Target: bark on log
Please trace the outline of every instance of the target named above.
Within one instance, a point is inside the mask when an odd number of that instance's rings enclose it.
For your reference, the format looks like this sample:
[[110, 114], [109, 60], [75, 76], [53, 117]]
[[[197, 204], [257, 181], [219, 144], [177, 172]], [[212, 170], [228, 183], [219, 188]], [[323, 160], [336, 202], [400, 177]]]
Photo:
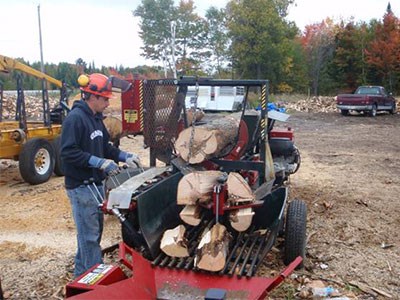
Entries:
[[200, 216], [200, 212], [201, 208], [197, 205], [186, 205], [184, 209], [180, 212], [180, 217], [185, 223], [190, 225], [195, 226], [199, 225], [201, 220]]
[[236, 230], [240, 232], [247, 230], [250, 226], [251, 225], [254, 213], [252, 209], [253, 208], [242, 208], [244, 209], [239, 209], [231, 212], [229, 218], [231, 226]]
[[210, 158], [215, 157], [223, 153], [226, 148], [233, 146], [236, 141], [240, 119], [240, 114], [234, 114], [220, 118], [217, 118], [205, 124], [193, 127], [188, 127], [180, 133], [175, 143], [175, 148], [183, 159], [191, 164], [195, 164], [200, 163]]
[[195, 261], [197, 268], [205, 270], [214, 272], [222, 270], [225, 266], [229, 248], [229, 244], [231, 237], [225, 227], [221, 224], [217, 223], [204, 235], [199, 244]]
[[161, 242], [160, 248], [163, 252], [169, 256], [174, 257], [185, 257], [189, 256], [186, 240], [184, 236], [186, 230], [183, 225], [179, 225], [173, 229], [167, 230], [164, 233]]
[[207, 202], [212, 199], [212, 194], [214, 186], [217, 184], [217, 179], [223, 175], [223, 172], [217, 171], [199, 171], [190, 173], [181, 178], [178, 184], [177, 195], [177, 205], [194, 205], [198, 202], [203, 203]]
[[110, 140], [114, 145], [118, 145], [119, 144], [119, 140], [123, 137], [122, 122], [121, 118], [120, 117], [112, 116], [106, 116], [103, 122], [110, 136]]
[[255, 200], [255, 196], [249, 185], [245, 179], [238, 173], [234, 172], [230, 172], [228, 176], [227, 183], [228, 197], [228, 201], [229, 201], [233, 204], [240, 202], [252, 202]]

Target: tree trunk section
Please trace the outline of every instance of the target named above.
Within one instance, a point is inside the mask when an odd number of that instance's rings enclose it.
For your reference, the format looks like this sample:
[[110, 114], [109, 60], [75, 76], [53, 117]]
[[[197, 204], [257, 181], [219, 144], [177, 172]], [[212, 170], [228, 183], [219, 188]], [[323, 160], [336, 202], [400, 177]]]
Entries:
[[239, 209], [231, 212], [229, 218], [231, 226], [237, 231], [242, 232], [248, 229], [251, 225], [254, 213], [252, 209], [253, 208], [242, 208], [244, 209]]
[[217, 179], [223, 175], [223, 173], [219, 171], [199, 171], [190, 173], [181, 178], [178, 185], [177, 196], [177, 205], [194, 205], [198, 203], [205, 203], [211, 200], [214, 186], [217, 184]]
[[192, 225], [190, 226], [195, 226], [199, 225], [201, 220], [200, 216], [200, 212], [201, 208], [197, 205], [186, 205], [184, 209], [180, 212], [180, 218], [187, 224]]
[[196, 264], [197, 268], [209, 271], [217, 272], [223, 269], [226, 263], [226, 259], [228, 254], [229, 248], [229, 244], [231, 237], [224, 225], [217, 223], [204, 235], [199, 244], [197, 251], [196, 260]]
[[160, 249], [167, 255], [173, 257], [185, 257], [189, 256], [186, 240], [184, 236], [186, 230], [183, 225], [179, 225], [173, 229], [167, 230], [165, 231], [161, 240]]
[[240, 114], [234, 114], [220, 118], [217, 118], [205, 124], [193, 127], [189, 127], [183, 130], [179, 135], [175, 143], [175, 148], [179, 153], [183, 160], [192, 164], [197, 164], [202, 162], [205, 160], [224, 154], [224, 150], [235, 145], [240, 121]]

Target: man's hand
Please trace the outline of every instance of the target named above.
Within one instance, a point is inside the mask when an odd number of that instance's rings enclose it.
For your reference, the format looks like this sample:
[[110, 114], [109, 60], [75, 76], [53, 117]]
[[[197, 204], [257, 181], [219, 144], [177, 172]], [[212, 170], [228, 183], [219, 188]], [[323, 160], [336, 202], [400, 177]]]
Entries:
[[140, 158], [135, 154], [129, 153], [127, 156], [127, 157], [126, 161], [125, 161], [128, 166], [133, 168], [135, 167], [142, 168], [141, 161], [140, 163]]
[[105, 172], [106, 175], [109, 176], [115, 175], [119, 173], [120, 171], [119, 167], [113, 160], [107, 159], [102, 159], [101, 165], [100, 165], [99, 169]]

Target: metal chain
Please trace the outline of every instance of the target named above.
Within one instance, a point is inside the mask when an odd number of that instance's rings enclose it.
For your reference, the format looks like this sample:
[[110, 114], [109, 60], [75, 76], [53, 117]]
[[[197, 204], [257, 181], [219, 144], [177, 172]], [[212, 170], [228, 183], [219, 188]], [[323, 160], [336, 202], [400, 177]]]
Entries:
[[192, 127], [191, 134], [189, 142], [189, 147], [188, 162], [189, 162], [192, 155], [192, 147], [194, 139], [194, 135], [195, 127], [194, 125], [196, 116], [197, 108], [197, 104], [199, 89], [199, 85], [197, 81], [196, 82], [195, 94], [194, 109], [193, 116], [191, 124]]

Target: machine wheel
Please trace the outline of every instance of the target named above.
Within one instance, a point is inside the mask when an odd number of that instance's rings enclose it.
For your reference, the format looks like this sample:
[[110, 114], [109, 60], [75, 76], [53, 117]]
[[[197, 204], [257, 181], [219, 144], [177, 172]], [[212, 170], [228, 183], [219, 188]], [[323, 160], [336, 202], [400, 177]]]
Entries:
[[55, 160], [54, 155], [54, 150], [51, 144], [47, 140], [38, 138], [34, 138], [27, 141], [23, 146], [19, 156], [19, 170], [22, 177], [25, 181], [33, 185], [38, 184], [45, 182], [49, 179], [53, 172]]
[[369, 111], [369, 116], [371, 117], [375, 117], [377, 113], [377, 106], [375, 103], [372, 107], [372, 109], [373, 110]]
[[57, 136], [52, 142], [52, 145], [54, 149], [55, 164], [54, 165], [54, 173], [58, 176], [64, 176], [64, 173], [62, 167], [60, 151], [61, 151], [61, 136]]
[[[305, 256], [306, 238], [307, 207], [304, 201], [296, 199], [289, 203], [286, 216], [285, 233], [285, 250], [284, 263], [287, 265], [293, 261], [296, 257], [301, 256], [304, 261]], [[302, 262], [298, 268], [304, 267], [304, 262]]]
[[345, 109], [341, 110], [341, 114], [344, 116], [348, 116], [349, 115], [349, 111], [347, 110], [343, 110]]

